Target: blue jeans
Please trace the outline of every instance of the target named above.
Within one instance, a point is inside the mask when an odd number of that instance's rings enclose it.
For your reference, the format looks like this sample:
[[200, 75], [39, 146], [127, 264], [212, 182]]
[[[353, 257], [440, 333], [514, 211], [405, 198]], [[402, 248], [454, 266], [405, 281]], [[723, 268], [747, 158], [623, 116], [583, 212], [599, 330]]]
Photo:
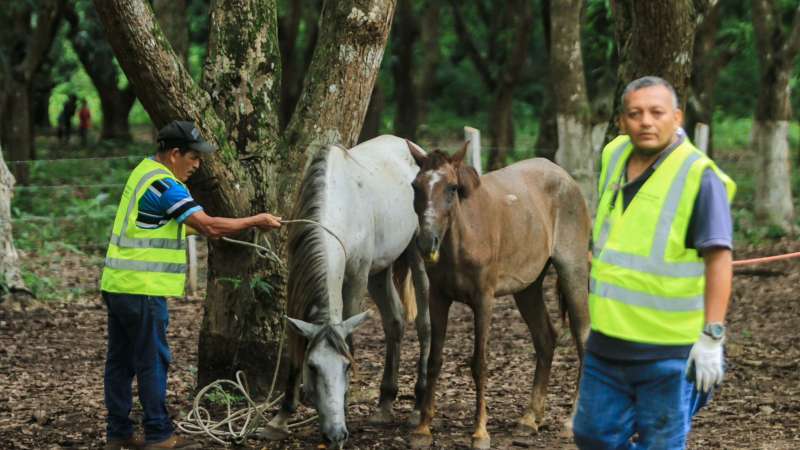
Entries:
[[172, 435], [174, 430], [166, 408], [166, 393], [167, 371], [172, 357], [165, 337], [169, 319], [165, 298], [159, 297], [102, 292], [108, 311], [108, 345], [104, 381], [105, 403], [108, 411], [107, 424], [107, 439], [125, 439], [133, 435], [133, 424], [129, 417], [132, 406], [132, 381], [135, 374], [138, 384], [139, 398], [143, 409], [145, 438], [148, 443], [161, 441]]
[[[637, 449], [668, 450], [685, 448], [686, 438], [691, 426], [691, 420], [694, 414], [707, 403], [710, 394], [701, 394], [695, 388], [694, 384], [686, 380], [685, 373], [687, 363], [686, 359], [670, 359], [636, 362], [607, 360], [587, 352], [585, 356], [577, 410], [573, 425], [575, 443], [582, 450], [593, 449]], [[634, 444], [631, 438], [638, 433], [638, 440]]]

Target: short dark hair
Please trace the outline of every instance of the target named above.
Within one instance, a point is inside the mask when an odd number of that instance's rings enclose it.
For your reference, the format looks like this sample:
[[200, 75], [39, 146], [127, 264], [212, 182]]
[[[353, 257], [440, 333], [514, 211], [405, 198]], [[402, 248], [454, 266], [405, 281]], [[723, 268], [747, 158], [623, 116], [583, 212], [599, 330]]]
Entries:
[[645, 76], [630, 82], [625, 88], [621, 97], [622, 104], [624, 110], [626, 96], [630, 93], [645, 88], [655, 86], [663, 86], [669, 90], [672, 95], [674, 108], [679, 109], [678, 97], [674, 88], [669, 82], [664, 79], [657, 76]]

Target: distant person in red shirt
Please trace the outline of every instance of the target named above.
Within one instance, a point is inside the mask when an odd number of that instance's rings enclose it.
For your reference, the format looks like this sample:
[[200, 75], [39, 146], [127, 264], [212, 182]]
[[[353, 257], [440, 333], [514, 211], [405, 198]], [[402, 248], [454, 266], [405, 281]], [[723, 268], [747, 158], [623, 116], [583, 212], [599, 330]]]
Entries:
[[86, 100], [82, 100], [82, 106], [78, 113], [79, 123], [79, 132], [81, 140], [82, 145], [86, 147], [87, 141], [87, 137], [88, 131], [91, 126], [91, 114], [87, 104]]

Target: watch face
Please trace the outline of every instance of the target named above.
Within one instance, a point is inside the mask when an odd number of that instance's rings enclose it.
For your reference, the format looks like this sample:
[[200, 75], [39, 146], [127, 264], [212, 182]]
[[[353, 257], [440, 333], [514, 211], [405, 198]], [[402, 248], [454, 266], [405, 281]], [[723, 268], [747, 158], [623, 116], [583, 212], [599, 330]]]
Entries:
[[706, 327], [706, 333], [713, 338], [718, 339], [723, 338], [725, 331], [725, 327], [720, 324], [708, 324]]

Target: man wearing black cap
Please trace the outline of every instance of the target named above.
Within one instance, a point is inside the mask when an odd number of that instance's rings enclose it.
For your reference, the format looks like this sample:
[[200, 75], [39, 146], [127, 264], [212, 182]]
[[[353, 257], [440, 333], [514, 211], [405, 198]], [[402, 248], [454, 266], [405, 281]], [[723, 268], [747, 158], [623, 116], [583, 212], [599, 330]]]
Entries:
[[[165, 297], [182, 297], [184, 293], [186, 264], [185, 238], [187, 225], [201, 234], [213, 238], [234, 234], [253, 227], [264, 230], [281, 227], [280, 218], [265, 213], [243, 218], [210, 217], [191, 196], [183, 183], [199, 168], [202, 158], [213, 153], [215, 148], [201, 138], [198, 128], [190, 121], [173, 121], [160, 130], [158, 136], [159, 149], [154, 157], [144, 159], [129, 176], [117, 211], [101, 280], [101, 292], [108, 309], [108, 348], [104, 380], [107, 421], [107, 449], [134, 448], [156, 449], [173, 448], [200, 448], [198, 444], [176, 436], [166, 408], [167, 369], [171, 360], [171, 354], [166, 339], [166, 330], [169, 320]], [[144, 440], [135, 436], [129, 415], [132, 405], [131, 383], [135, 374], [137, 378], [140, 402], [143, 410]]]

